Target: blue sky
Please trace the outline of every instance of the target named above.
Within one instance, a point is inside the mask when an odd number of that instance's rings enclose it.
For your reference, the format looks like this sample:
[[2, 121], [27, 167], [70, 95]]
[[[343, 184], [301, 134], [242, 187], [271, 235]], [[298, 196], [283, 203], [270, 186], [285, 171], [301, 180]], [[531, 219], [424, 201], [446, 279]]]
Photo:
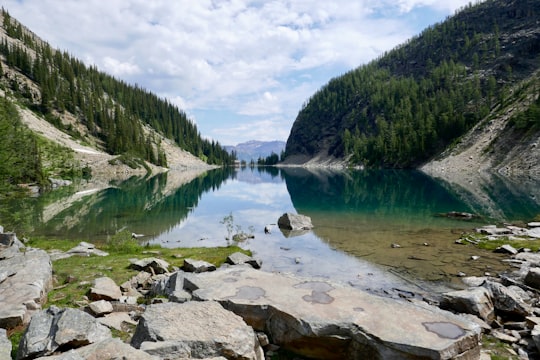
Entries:
[[233, 145], [250, 140], [286, 140], [296, 116], [303, 103], [330, 79], [368, 62], [449, 15], [470, 0], [335, 0], [331, 1], [285, 0], [264, 1], [258, 0], [174, 0], [2, 0], [1, 4], [13, 16], [50, 44], [124, 81], [141, 86], [171, 101], [187, 113], [196, 124], [202, 136], [219, 141], [223, 145]]

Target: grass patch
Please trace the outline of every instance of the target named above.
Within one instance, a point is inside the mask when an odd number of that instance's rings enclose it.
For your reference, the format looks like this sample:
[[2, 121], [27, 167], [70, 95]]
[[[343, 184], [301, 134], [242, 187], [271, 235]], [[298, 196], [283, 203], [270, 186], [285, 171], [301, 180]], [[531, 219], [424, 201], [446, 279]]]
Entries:
[[528, 239], [518, 240], [512, 239], [505, 237], [499, 238], [495, 240], [490, 240], [486, 237], [477, 238], [479, 248], [492, 251], [503, 245], [510, 245], [516, 249], [524, 248], [528, 248], [535, 252], [540, 251], [540, 239]]
[[[129, 268], [131, 258], [155, 257], [167, 261], [171, 266], [181, 268], [184, 264], [184, 259], [189, 258], [206, 261], [219, 266], [225, 262], [227, 256], [235, 252], [242, 252], [249, 255], [251, 253], [236, 246], [209, 248], [164, 248], [157, 245], [149, 246], [140, 245], [137, 240], [131, 239], [131, 233], [121, 232], [102, 245], [97, 247], [109, 253], [109, 256], [102, 257], [96, 256], [85, 257], [75, 256], [53, 262], [53, 271], [55, 278], [54, 289], [49, 292], [47, 306], [55, 305], [59, 307], [79, 307], [79, 303], [89, 291], [92, 281], [96, 278], [105, 276], [111, 278], [119, 285], [136, 275], [139, 271]], [[79, 241], [63, 240], [31, 239], [27, 245], [47, 250], [57, 249], [65, 251], [77, 245]]]

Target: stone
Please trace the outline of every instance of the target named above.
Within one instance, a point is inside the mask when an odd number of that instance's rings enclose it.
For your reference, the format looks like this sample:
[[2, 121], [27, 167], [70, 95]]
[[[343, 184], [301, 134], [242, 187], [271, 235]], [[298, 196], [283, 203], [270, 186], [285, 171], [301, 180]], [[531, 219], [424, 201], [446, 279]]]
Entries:
[[530, 268], [526, 276], [525, 275], [524, 283], [529, 286], [530, 286], [536, 289], [540, 289], [540, 268], [536, 267], [532, 268]]
[[18, 326], [25, 325], [29, 322], [31, 315], [45, 303], [48, 291], [52, 288], [52, 264], [49, 256], [44, 250], [28, 248], [25, 252], [20, 252], [21, 245], [18, 245], [19, 241], [17, 240], [9, 247], [11, 255], [7, 258], [0, 261], [0, 309], [0, 328], [13, 328]]
[[540, 325], [535, 325], [531, 331], [531, 336], [536, 346], [538, 352], [539, 351], [540, 353]]
[[497, 330], [493, 330], [491, 333], [492, 336], [501, 341], [507, 343], [511, 344], [516, 343], [520, 340], [519, 339], [513, 336], [509, 335]]
[[130, 260], [131, 264], [130, 267], [134, 269], [148, 272], [154, 274], [163, 274], [169, 272], [168, 267], [169, 269], [170, 264], [164, 260], [157, 258], [151, 257], [153, 258], [135, 259]]
[[461, 280], [463, 283], [469, 287], [478, 287], [482, 285], [487, 279], [487, 277], [478, 277], [471, 276], [467, 277], [463, 277]]
[[256, 269], [260, 269], [261, 267], [261, 261], [240, 252], [237, 252], [232, 254], [227, 257], [226, 262], [232, 265], [237, 265], [248, 264], [252, 266], [252, 267]]
[[63, 353], [64, 354], [38, 358], [41, 360], [101, 360], [105, 359], [110, 360], [122, 359], [137, 360], [160, 360], [157, 357], [150, 355], [143, 351], [134, 348], [128, 344], [124, 343], [118, 338], [105, 339], [105, 340]]
[[540, 227], [533, 227], [535, 228], [528, 229], [527, 232], [527, 236], [534, 238], [540, 238]]
[[184, 260], [184, 263], [183, 270], [187, 272], [197, 273], [214, 271], [216, 270], [216, 266], [212, 264], [205, 261], [190, 259], [189, 258]]
[[313, 227], [310, 217], [303, 215], [299, 214], [285, 213], [278, 220], [278, 225], [280, 229], [295, 231], [302, 230], [311, 230]]
[[112, 304], [108, 301], [104, 300], [98, 300], [100, 301], [96, 301], [89, 304], [89, 307], [93, 314], [98, 317], [108, 314], [113, 312], [113, 308]]
[[512, 245], [505, 244], [495, 249], [494, 252], [499, 253], [514, 255], [518, 254], [518, 250], [511, 246]]
[[526, 317], [532, 314], [532, 308], [522, 300], [520, 296], [514, 291], [497, 282], [491, 281], [487, 281], [482, 285], [490, 290], [495, 309], [504, 313]]
[[540, 253], [523, 252], [518, 254], [513, 257], [516, 260], [527, 263], [530, 267], [540, 267]]
[[102, 277], [93, 280], [92, 286], [89, 293], [89, 298], [94, 301], [101, 300], [119, 300], [122, 294], [118, 285], [110, 278], [106, 277]]
[[529, 222], [527, 225], [528, 227], [533, 228], [540, 227], [540, 222]]
[[477, 316], [488, 323], [491, 323], [495, 317], [494, 305], [490, 297], [490, 293], [488, 289], [480, 287], [469, 289], [444, 293], [440, 302], [440, 307], [443, 309], [452, 310], [461, 313], [473, 314]]
[[240, 316], [257, 331], [264, 331], [274, 343], [303, 357], [318, 359], [455, 359], [477, 359], [480, 351], [479, 340], [481, 330], [478, 325], [462, 317], [426, 304], [422, 306], [398, 300], [376, 296], [353, 287], [324, 280], [305, 279], [288, 274], [270, 273], [245, 267], [238, 268], [230, 267], [207, 273], [198, 274], [186, 280], [186, 284], [195, 289], [192, 294], [195, 300], [220, 302], [224, 307]]
[[119, 331], [125, 331], [127, 327], [132, 326], [136, 326], [137, 322], [132, 319], [128, 313], [124, 312], [114, 312], [116, 313], [111, 313], [97, 319], [99, 323], [111, 329], [115, 329]]
[[68, 350], [104, 340], [111, 337], [110, 330], [100, 324], [90, 315], [77, 309], [66, 308], [62, 310], [54, 306], [48, 309], [37, 313], [33, 316], [21, 340], [16, 358], [20, 360], [31, 359], [38, 357], [50, 355], [59, 349]]
[[10, 340], [8, 339], [6, 330], [2, 328], [0, 328], [0, 359], [11, 359], [12, 344]]
[[495, 226], [486, 226], [476, 229], [476, 232], [481, 234], [488, 235], [497, 235], [495, 236], [502, 235], [511, 235], [512, 233], [511, 229], [505, 228], [498, 228]]
[[94, 244], [89, 243], [85, 242], [80, 242], [77, 246], [71, 249], [66, 252], [67, 255], [88, 256], [93, 255], [100, 256], [104, 257], [109, 255], [108, 253], [103, 251], [96, 248]]
[[192, 294], [184, 290], [177, 290], [169, 294], [168, 300], [172, 302], [181, 303], [183, 303], [192, 300]]
[[218, 303], [213, 301], [203, 302], [192, 301], [183, 304], [173, 303], [156, 304], [148, 306], [141, 318], [133, 336], [131, 343], [135, 348], [139, 348], [153, 355], [167, 354], [170, 358], [204, 358], [221, 356], [231, 359], [264, 359], [257, 337], [253, 329], [247, 325], [241, 317], [225, 309]]

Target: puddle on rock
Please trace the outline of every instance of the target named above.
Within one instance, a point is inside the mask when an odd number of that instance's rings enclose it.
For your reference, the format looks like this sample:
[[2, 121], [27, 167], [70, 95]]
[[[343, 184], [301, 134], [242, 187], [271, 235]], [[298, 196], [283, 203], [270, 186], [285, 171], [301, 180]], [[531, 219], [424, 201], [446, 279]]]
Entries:
[[425, 322], [423, 324], [427, 331], [432, 332], [438, 335], [439, 337], [449, 339], [457, 339], [466, 334], [465, 333], [464, 329], [460, 327], [455, 324], [448, 322]]

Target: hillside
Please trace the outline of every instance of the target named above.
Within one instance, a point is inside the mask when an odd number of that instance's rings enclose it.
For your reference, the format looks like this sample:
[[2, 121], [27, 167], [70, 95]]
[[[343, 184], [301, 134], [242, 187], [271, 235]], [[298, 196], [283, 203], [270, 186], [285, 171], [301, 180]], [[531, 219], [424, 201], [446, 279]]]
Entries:
[[[16, 140], [0, 149], [0, 158], [10, 159], [10, 163], [33, 169], [22, 174], [13, 167], [6, 167], [0, 179], [2, 186], [21, 183], [37, 183], [45, 187], [50, 177], [70, 178], [84, 176], [124, 177], [131, 174], [161, 171], [165, 168], [179, 169], [214, 165], [231, 164], [234, 159], [217, 143], [202, 138], [195, 125], [184, 112], [169, 102], [140, 87], [131, 85], [99, 71], [96, 67], [86, 65], [66, 52], [55, 50], [2, 9], [0, 33], [0, 93], [7, 102], [2, 104], [3, 114], [14, 114], [15, 110], [19, 116], [10, 115], [0, 116], [0, 140], [16, 137], [27, 138], [33, 149], [33, 157], [22, 156]], [[31, 131], [18, 131], [24, 123]]]
[[235, 153], [237, 160], [249, 162], [252, 160], [256, 161], [261, 158], [265, 158], [269, 156], [273, 153], [279, 155], [284, 151], [285, 147], [285, 142], [281, 141], [260, 141], [252, 140], [247, 142], [238, 144], [235, 146], [223, 146], [230, 154]]
[[[507, 167], [509, 172], [519, 169], [533, 172], [539, 169], [540, 157], [531, 154], [540, 135], [540, 119], [537, 115], [538, 79], [540, 48], [540, 2], [531, 0], [489, 0], [464, 8], [443, 22], [430, 27], [414, 38], [369, 63], [332, 80], [311, 97], [299, 113], [292, 128], [286, 147], [286, 164], [301, 164], [317, 162], [345, 162], [350, 165], [374, 167], [405, 168], [418, 167], [451, 152], [462, 153], [465, 145], [479, 141], [474, 135], [487, 130], [488, 136], [482, 137], [483, 149], [477, 151], [490, 158], [485, 164], [489, 167]], [[527, 156], [526, 162], [508, 158], [514, 152], [518, 158]], [[481, 157], [477, 155], [470, 155], [477, 160]]]

